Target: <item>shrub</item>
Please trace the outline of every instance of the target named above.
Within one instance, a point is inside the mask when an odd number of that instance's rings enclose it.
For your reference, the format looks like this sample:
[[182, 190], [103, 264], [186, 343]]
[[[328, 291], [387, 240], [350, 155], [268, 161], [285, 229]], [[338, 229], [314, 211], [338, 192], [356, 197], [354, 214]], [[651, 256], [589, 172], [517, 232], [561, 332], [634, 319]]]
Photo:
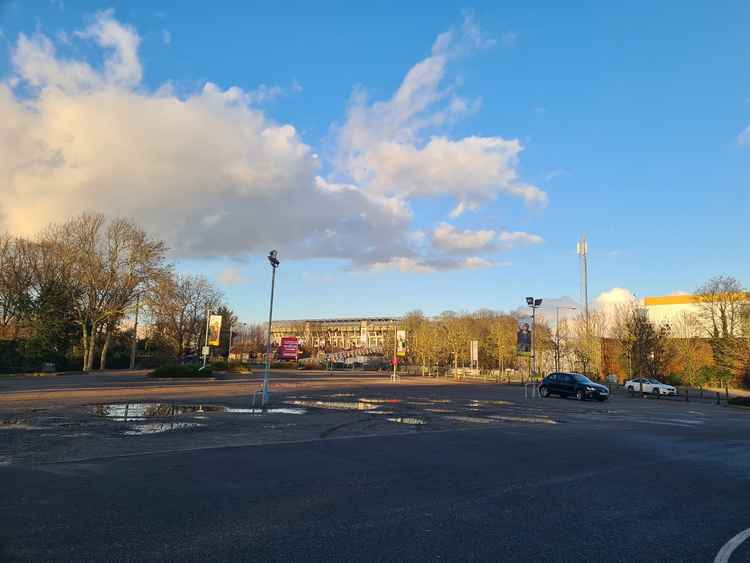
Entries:
[[158, 367], [148, 374], [150, 377], [163, 378], [189, 378], [193, 377], [198, 378], [204, 378], [212, 376], [212, 368], [209, 366], [202, 370], [200, 369], [201, 365], [196, 364], [180, 365], [174, 364], [166, 364]]
[[674, 386], [679, 386], [683, 385], [683, 379], [681, 375], [676, 373], [671, 373], [665, 376], [665, 383]]
[[234, 373], [251, 373], [250, 368], [244, 364], [240, 362], [227, 362], [223, 360], [218, 360], [210, 363], [213, 370], [220, 371], [224, 371]]
[[733, 405], [750, 407], [750, 397], [732, 397], [728, 400], [728, 404]]

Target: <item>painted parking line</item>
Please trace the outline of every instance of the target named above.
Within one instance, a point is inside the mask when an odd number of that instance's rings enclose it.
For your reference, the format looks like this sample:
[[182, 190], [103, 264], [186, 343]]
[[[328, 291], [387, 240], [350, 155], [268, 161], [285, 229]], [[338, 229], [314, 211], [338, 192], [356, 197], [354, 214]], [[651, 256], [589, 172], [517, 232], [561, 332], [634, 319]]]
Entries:
[[732, 554], [750, 535], [750, 528], [749, 528], [739, 533], [729, 540], [720, 550], [714, 559], [714, 563], [728, 563], [729, 559]]

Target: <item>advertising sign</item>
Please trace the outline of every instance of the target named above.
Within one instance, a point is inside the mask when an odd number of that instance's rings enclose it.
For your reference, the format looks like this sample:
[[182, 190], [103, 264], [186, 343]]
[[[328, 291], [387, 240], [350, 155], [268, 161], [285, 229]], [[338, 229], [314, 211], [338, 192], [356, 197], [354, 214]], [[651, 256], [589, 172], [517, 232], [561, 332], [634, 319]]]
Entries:
[[531, 348], [532, 336], [530, 318], [519, 319], [519, 326], [517, 334], [517, 350], [518, 354], [531, 354]]
[[208, 344], [210, 346], [220, 346], [220, 336], [222, 320], [222, 315], [211, 315], [209, 321]]
[[282, 359], [297, 359], [299, 350], [299, 342], [297, 337], [292, 336], [288, 337], [282, 337], [281, 340], [279, 350], [279, 357]]
[[406, 357], [406, 330], [397, 330], [397, 356], [402, 357]]

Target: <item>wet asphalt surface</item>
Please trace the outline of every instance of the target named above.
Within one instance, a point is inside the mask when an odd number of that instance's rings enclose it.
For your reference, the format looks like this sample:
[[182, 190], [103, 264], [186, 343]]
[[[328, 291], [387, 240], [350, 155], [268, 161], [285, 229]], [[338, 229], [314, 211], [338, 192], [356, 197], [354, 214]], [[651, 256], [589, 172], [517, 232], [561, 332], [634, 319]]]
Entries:
[[[699, 401], [640, 399], [618, 394], [606, 403], [524, 397], [522, 387], [499, 385], [417, 385], [408, 377], [396, 386], [370, 376], [355, 387], [342, 381], [331, 389], [293, 390], [275, 396], [277, 412], [260, 413], [251, 409], [247, 397], [212, 397], [208, 403], [143, 401], [14, 408], [0, 407], [0, 561], [131, 561], [156, 560], [363, 561], [712, 561], [724, 542], [750, 525], [750, 411]], [[750, 561], [750, 546], [742, 544], [730, 561]]]

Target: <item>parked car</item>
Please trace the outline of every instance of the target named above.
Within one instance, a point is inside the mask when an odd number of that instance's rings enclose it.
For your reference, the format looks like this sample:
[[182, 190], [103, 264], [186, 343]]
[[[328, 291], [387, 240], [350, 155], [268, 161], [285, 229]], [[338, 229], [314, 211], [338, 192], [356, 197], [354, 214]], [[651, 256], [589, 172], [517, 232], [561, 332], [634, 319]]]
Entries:
[[561, 397], [573, 396], [580, 400], [585, 400], [590, 398], [594, 398], [600, 401], [608, 400], [609, 394], [609, 389], [605, 386], [594, 382], [584, 375], [577, 373], [556, 372], [548, 375], [541, 383], [539, 387], [539, 392], [542, 397], [547, 397], [551, 395], [557, 395]]
[[637, 392], [641, 392], [641, 383], [642, 385], [642, 392], [644, 393], [656, 395], [677, 395], [677, 389], [673, 386], [661, 382], [655, 379], [647, 378], [636, 378], [626, 382], [624, 384], [627, 391], [632, 393]]

